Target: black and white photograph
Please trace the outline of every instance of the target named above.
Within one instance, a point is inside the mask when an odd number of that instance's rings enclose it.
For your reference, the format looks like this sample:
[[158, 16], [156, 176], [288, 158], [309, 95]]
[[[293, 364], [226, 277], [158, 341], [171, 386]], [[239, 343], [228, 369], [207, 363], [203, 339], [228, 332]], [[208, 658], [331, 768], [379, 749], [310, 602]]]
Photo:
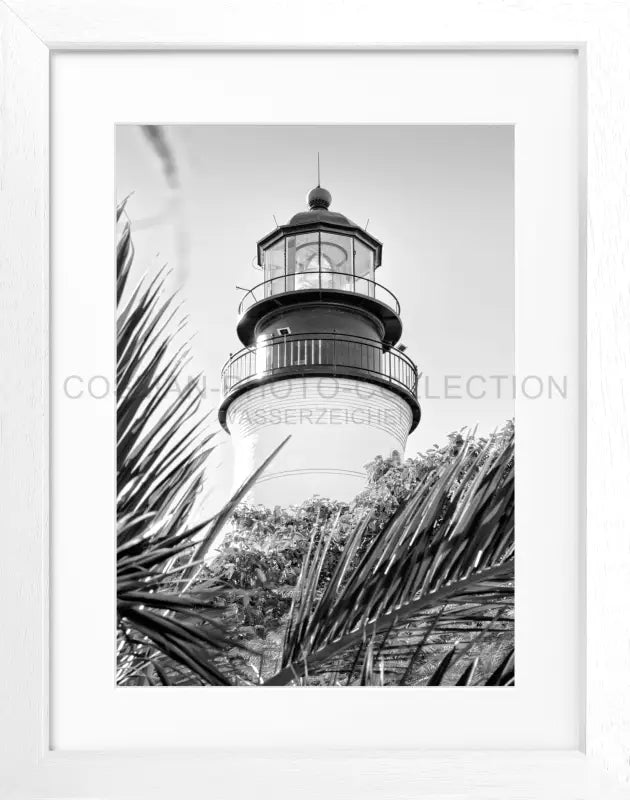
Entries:
[[117, 593], [116, 680], [117, 686], [468, 687], [515, 686], [515, 399], [563, 396], [563, 381], [530, 375], [522, 381], [515, 378], [514, 133], [513, 125], [125, 125], [116, 125], [116, 276], [117, 290]]

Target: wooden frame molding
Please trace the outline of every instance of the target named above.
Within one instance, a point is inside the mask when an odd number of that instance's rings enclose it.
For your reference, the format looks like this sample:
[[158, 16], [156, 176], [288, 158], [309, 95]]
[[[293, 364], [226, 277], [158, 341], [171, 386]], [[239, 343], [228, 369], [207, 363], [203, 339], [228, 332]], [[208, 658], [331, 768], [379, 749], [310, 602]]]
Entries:
[[[206, 790], [218, 797], [262, 796], [343, 797], [597, 798], [630, 796], [621, 787], [630, 783], [630, 554], [626, 497], [630, 483], [630, 443], [627, 381], [630, 362], [630, 161], [627, 144], [630, 115], [630, 12], [625, 2], [577, 0], [477, 0], [364, 2], [320, 0], [317, 14], [308, 13], [302, 0], [290, 4], [249, 0], [210, 4], [191, 0], [107, 0], [0, 0], [0, 490], [2, 494], [2, 556], [0, 560], [0, 628], [2, 632], [0, 742], [0, 792], [2, 796], [147, 798], [192, 796]], [[304, 49], [578, 50], [582, 72], [583, 162], [588, 167], [588, 208], [585, 170], [582, 180], [583, 300], [584, 339], [582, 343], [584, 462], [582, 485], [587, 511], [584, 519], [587, 647], [585, 659], [586, 731], [583, 752], [300, 752], [235, 751], [216, 753], [63, 753], [49, 750], [48, 648], [49, 392], [49, 105], [51, 52], [60, 50], [187, 49]]]

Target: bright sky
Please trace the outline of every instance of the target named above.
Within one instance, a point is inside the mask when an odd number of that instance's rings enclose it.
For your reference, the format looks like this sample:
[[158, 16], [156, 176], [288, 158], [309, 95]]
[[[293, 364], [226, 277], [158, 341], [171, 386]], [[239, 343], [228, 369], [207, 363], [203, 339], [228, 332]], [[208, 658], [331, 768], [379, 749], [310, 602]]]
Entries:
[[[241, 348], [235, 332], [240, 292], [234, 286], [250, 287], [262, 280], [262, 274], [253, 268], [257, 240], [280, 224], [306, 206], [305, 195], [317, 182], [317, 151], [321, 159], [321, 182], [333, 195], [332, 207], [364, 227], [369, 218], [369, 231], [383, 242], [383, 262], [375, 277], [400, 299], [404, 331], [402, 341], [423, 374], [420, 385], [423, 418], [407, 445], [407, 456], [439, 443], [453, 430], [477, 424], [484, 434], [513, 416], [513, 399], [505, 390], [497, 397], [496, 384], [489, 376], [514, 374], [513, 128], [506, 126], [168, 126], [162, 129], [167, 148], [161, 157], [138, 126], [118, 126], [116, 162], [118, 200], [132, 192], [127, 208], [133, 227], [136, 250], [134, 278], [168, 263], [182, 291], [194, 338], [195, 367], [205, 374], [209, 403], [217, 405], [220, 369], [230, 353]], [[211, 467], [210, 482], [217, 485], [214, 500], [220, 503], [231, 483], [230, 437], [225, 436]], [[487, 376], [486, 397], [474, 400], [462, 388], [473, 374]], [[451, 387], [449, 399], [444, 382], [448, 374]]]

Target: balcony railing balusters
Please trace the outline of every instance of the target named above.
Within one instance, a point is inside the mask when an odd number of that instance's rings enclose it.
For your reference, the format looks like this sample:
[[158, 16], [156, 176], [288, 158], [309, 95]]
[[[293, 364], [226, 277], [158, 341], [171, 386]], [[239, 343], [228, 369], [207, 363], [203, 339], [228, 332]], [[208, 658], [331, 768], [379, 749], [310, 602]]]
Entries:
[[392, 384], [397, 384], [415, 396], [418, 383], [417, 370], [408, 357], [398, 350], [383, 352], [382, 343], [361, 337], [343, 334], [293, 334], [261, 342], [254, 348], [247, 348], [232, 356], [223, 368], [221, 378], [222, 392], [224, 397], [240, 384], [250, 379], [260, 379], [284, 369], [296, 367], [330, 367], [332, 374], [345, 369], [368, 372]]

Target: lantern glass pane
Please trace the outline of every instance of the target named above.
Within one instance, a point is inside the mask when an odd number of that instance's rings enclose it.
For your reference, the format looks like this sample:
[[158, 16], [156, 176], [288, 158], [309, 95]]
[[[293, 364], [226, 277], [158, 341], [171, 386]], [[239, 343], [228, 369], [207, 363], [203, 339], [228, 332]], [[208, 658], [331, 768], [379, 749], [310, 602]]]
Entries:
[[354, 261], [355, 283], [355, 290], [364, 294], [374, 296], [374, 287], [373, 283], [374, 277], [374, 252], [362, 242], [355, 238], [354, 241]]
[[265, 296], [273, 295], [285, 291], [285, 283], [284, 279], [285, 271], [285, 240], [284, 238], [270, 247], [264, 253], [264, 270], [265, 290]]

